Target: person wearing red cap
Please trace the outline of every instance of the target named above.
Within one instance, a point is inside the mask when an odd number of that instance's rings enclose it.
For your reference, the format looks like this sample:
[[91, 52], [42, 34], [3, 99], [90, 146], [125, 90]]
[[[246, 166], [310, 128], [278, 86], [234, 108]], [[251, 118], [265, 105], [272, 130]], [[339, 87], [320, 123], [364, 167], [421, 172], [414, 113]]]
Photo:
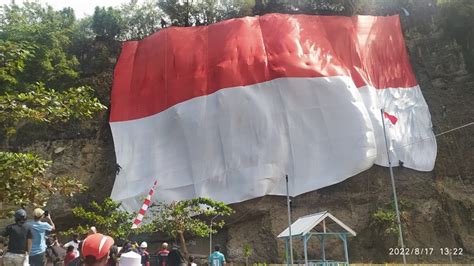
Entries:
[[114, 240], [109, 236], [104, 235], [99, 233], [95, 233], [88, 236], [83, 242], [81, 252], [84, 259], [84, 264], [92, 266], [99, 266], [106, 265], [110, 248], [114, 244]]

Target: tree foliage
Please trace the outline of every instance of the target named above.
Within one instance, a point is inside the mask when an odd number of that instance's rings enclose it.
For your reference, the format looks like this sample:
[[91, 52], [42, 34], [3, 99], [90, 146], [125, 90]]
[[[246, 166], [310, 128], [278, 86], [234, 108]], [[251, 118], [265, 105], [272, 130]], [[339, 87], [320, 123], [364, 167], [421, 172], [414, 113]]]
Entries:
[[0, 40], [0, 87], [5, 91], [10, 90], [18, 85], [19, 81], [16, 77], [25, 70], [25, 66], [26, 60], [32, 56], [34, 52], [34, 46], [24, 42], [14, 42], [7, 40]]
[[[5, 216], [11, 208], [18, 208], [18, 205], [29, 206], [44, 206], [49, 198], [55, 195], [60, 195], [70, 197], [75, 193], [82, 191], [86, 188], [74, 178], [48, 175], [47, 170], [52, 163], [34, 154], [17, 152], [9, 146], [9, 139], [16, 134], [18, 129], [30, 122], [53, 125], [58, 122], [89, 119], [97, 112], [106, 108], [95, 98], [93, 88], [85, 86], [68, 86], [76, 83], [79, 74], [77, 70], [78, 60], [69, 51], [72, 33], [76, 21], [73, 10], [68, 8], [56, 12], [50, 7], [27, 1], [21, 7], [14, 3], [2, 6], [0, 14], [0, 134], [4, 138], [2, 148], [6, 150], [0, 152], [0, 198], [2, 203], [0, 215]], [[57, 90], [46, 89], [53, 87]]]
[[22, 7], [15, 4], [5, 5], [1, 8], [0, 17], [0, 39], [3, 45], [7, 44], [16, 47], [17, 55], [25, 55], [29, 54], [35, 56], [18, 56], [16, 62], [22, 65], [15, 74], [15, 82], [2, 83], [2, 91], [9, 90], [23, 90], [28, 89], [30, 85], [40, 82], [44, 83], [48, 87], [53, 87], [60, 90], [69, 86], [78, 78], [78, 74], [77, 70], [78, 62], [76, 58], [68, 52], [70, 45], [70, 39], [75, 21], [74, 13], [71, 8], [67, 8], [60, 11], [54, 11], [51, 6], [42, 6], [38, 3], [34, 2], [25, 2]]
[[198, 1], [188, 0], [184, 1], [174, 0], [159, 0], [158, 4], [161, 9], [166, 15], [169, 22], [172, 26], [194, 26], [207, 25], [226, 19], [251, 15], [253, 4], [254, 1], [248, 0], [230, 0], [226, 1], [210, 0]]
[[[29, 122], [52, 123], [74, 119], [83, 119], [92, 118], [93, 114], [105, 108], [96, 98], [92, 97], [92, 90], [87, 87], [76, 88], [61, 92], [46, 89], [39, 84], [35, 90], [22, 93], [7, 94], [0, 97], [0, 118], [1, 130], [7, 134], [5, 147], [8, 147], [8, 139], [16, 134], [18, 128]], [[50, 178], [46, 176], [46, 171], [52, 162], [41, 159], [39, 156], [29, 153], [0, 152], [0, 200], [5, 204], [0, 211], [0, 216], [4, 216], [9, 209], [19, 205], [44, 206], [49, 198], [54, 195], [72, 196], [78, 192], [83, 191], [85, 187], [75, 179], [67, 177], [56, 177]]]
[[58, 92], [54, 90], [44, 88], [42, 84], [37, 84], [34, 89], [27, 92], [8, 94], [0, 96], [0, 122], [5, 126], [11, 126], [32, 121], [50, 123], [65, 122], [72, 119], [91, 119], [96, 112], [103, 110], [107, 108], [99, 102], [97, 98], [94, 98], [92, 87], [85, 87], [71, 88], [62, 92]]
[[140, 4], [139, 5], [138, 0], [131, 0], [130, 2], [121, 6], [121, 10], [123, 22], [123, 28], [122, 33], [120, 37], [121, 40], [134, 40], [141, 39], [158, 31], [161, 27], [161, 20], [165, 15], [158, 5], [158, 0], [148, 0]]
[[[54, 195], [60, 195], [71, 197], [76, 193], [85, 190], [84, 186], [74, 178], [66, 177], [56, 177], [50, 178], [46, 176], [46, 171], [52, 162], [44, 160], [34, 154], [28, 153], [2, 152], [0, 154], [0, 201], [5, 205], [0, 207], [0, 217], [4, 217], [10, 209], [16, 206], [44, 206], [49, 198]], [[78, 91], [69, 91], [62, 93], [57, 93], [53, 91], [38, 91], [13, 95], [0, 96], [0, 120], [8, 135], [14, 135], [16, 131], [16, 124], [29, 120], [47, 122], [70, 119], [72, 117], [80, 118], [89, 117], [97, 110], [104, 108], [95, 98], [91, 100], [94, 107], [90, 108], [90, 102], [77, 96]], [[71, 107], [66, 111], [61, 109]]]
[[245, 265], [248, 266], [249, 264], [249, 258], [252, 254], [253, 252], [253, 248], [247, 243], [245, 244], [244, 245], [242, 250], [243, 255], [245, 259]]
[[[31, 122], [53, 125], [59, 122], [88, 119], [105, 108], [95, 97], [97, 90], [105, 90], [99, 86], [91, 87], [87, 80], [105, 73], [111, 73], [120, 51], [121, 41], [142, 39], [166, 26], [195, 26], [206, 25], [226, 19], [251, 15], [260, 15], [273, 12], [297, 14], [353, 15], [363, 3], [385, 5], [383, 12], [391, 14], [399, 12], [401, 5], [414, 4], [414, 0], [375, 1], [365, 0], [309, 0], [303, 1], [273, 0], [132, 0], [118, 8], [97, 7], [93, 15], [77, 20], [71, 7], [57, 11], [48, 5], [42, 5], [37, 2], [27, 2], [20, 6], [13, 2], [0, 8], [0, 127], [7, 137], [0, 156], [0, 199], [3, 204], [0, 215], [4, 215], [6, 210], [14, 205], [44, 205], [49, 197], [60, 194], [69, 196], [85, 188], [72, 178], [62, 177], [47, 177], [47, 169], [53, 163], [31, 153], [17, 153], [8, 144], [8, 137], [14, 136], [20, 127]], [[210, 229], [206, 221], [218, 214], [225, 216], [233, 212], [225, 204], [202, 198], [158, 205], [157, 217], [153, 223], [160, 230], [180, 239], [185, 248], [184, 234], [203, 236], [209, 235]], [[474, 30], [474, 2], [467, 0], [438, 0], [444, 20], [441, 24], [447, 34], [456, 40], [462, 48], [468, 69], [474, 73]], [[119, 204], [108, 199], [102, 203], [93, 203], [87, 208], [76, 208], [74, 213], [88, 225], [95, 225], [103, 232], [118, 238], [124, 238], [129, 234], [131, 216], [118, 210]], [[372, 217], [374, 223], [393, 231], [393, 210], [376, 211]], [[213, 228], [214, 232], [225, 224], [220, 218]], [[83, 233], [87, 227], [76, 228]]]
[[166, 233], [173, 237], [179, 237], [182, 246], [185, 254], [188, 254], [184, 235], [189, 234], [204, 237], [211, 233], [215, 233], [225, 225], [225, 221], [221, 219], [213, 222], [212, 231], [206, 220], [218, 216], [220, 219], [233, 213], [232, 209], [224, 203], [207, 198], [193, 198], [195, 199], [173, 202], [168, 204], [164, 203], [159, 203], [152, 209], [154, 213], [154, 218], [153, 222], [158, 230]]
[[122, 22], [123, 24], [121, 13], [120, 11], [111, 7], [106, 8], [102, 7], [96, 7], [94, 13], [92, 17], [91, 29], [95, 34], [97, 39], [106, 40], [113, 40], [118, 37], [121, 32], [123, 27]]
[[[398, 224], [395, 207], [393, 203], [389, 203], [384, 208], [380, 208], [371, 215], [371, 224], [376, 231], [381, 231], [385, 236], [390, 237], [396, 237], [398, 234]], [[400, 219], [403, 227], [408, 220], [407, 215], [408, 215], [407, 210], [413, 206], [404, 200], [399, 200]]]
[[357, 0], [317, 0], [295, 1], [269, 0], [255, 0], [254, 14], [262, 15], [268, 13], [290, 13], [296, 14], [300, 13], [304, 14], [325, 15], [353, 15], [357, 6]]
[[87, 208], [81, 207], [77, 207], [72, 210], [74, 215], [81, 224], [75, 228], [69, 230], [66, 234], [78, 233], [83, 234], [87, 233], [91, 226], [95, 226], [99, 232], [110, 236], [116, 240], [126, 240], [130, 235], [135, 234], [152, 231], [153, 227], [149, 225], [142, 226], [138, 229], [131, 229], [132, 221], [136, 214], [127, 212], [120, 210], [121, 203], [116, 202], [109, 198], [106, 198], [103, 202], [99, 203], [93, 200]]
[[51, 162], [42, 159], [38, 156], [30, 153], [15, 153], [2, 151], [0, 154], [0, 188], [0, 201], [3, 205], [0, 209], [0, 217], [4, 218], [8, 215], [10, 211], [18, 206], [44, 206], [49, 198], [54, 195], [63, 195], [72, 196], [76, 193], [84, 190], [85, 186], [73, 179], [66, 177], [46, 178], [45, 173]]

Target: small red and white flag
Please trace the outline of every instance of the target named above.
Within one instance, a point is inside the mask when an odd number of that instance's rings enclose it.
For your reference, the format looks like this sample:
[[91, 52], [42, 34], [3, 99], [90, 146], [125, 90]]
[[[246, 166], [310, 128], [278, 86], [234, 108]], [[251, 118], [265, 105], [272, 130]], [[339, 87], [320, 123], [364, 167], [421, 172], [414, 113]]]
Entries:
[[383, 112], [385, 118], [389, 119], [392, 124], [395, 125], [397, 123], [398, 119], [397, 117], [386, 112]]
[[154, 193], [155, 188], [157, 184], [157, 180], [155, 180], [155, 181], [147, 196], [144, 201], [142, 206], [138, 214], [133, 223], [131, 228], [133, 229], [138, 228], [138, 227], [141, 223], [143, 219], [145, 214], [151, 203], [151, 198]]

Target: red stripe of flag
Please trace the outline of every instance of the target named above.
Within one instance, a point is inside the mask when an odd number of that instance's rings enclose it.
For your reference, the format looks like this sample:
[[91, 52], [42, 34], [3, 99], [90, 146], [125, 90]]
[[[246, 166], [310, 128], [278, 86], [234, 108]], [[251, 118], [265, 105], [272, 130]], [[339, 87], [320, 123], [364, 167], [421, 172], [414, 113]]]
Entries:
[[[172, 27], [164, 29], [140, 41], [129, 41], [124, 44], [120, 57], [115, 67], [110, 122], [124, 121], [147, 117], [161, 112], [171, 107], [197, 97], [209, 95], [223, 89], [257, 84], [280, 78], [287, 78], [350, 76], [358, 88], [369, 84], [377, 89], [390, 88], [412, 87], [417, 85], [406, 49], [398, 15], [380, 17], [362, 16], [348, 17], [268, 14], [260, 17], [248, 17], [224, 21], [207, 26], [197, 27]], [[236, 36], [245, 36], [245, 41], [237, 42]], [[305, 29], [295, 34], [295, 28]], [[293, 51], [304, 51], [304, 55]]]

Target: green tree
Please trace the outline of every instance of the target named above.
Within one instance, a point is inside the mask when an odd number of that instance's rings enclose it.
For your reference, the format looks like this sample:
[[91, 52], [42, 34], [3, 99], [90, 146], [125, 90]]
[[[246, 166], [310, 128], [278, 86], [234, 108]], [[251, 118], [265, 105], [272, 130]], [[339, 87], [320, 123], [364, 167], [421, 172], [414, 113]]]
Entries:
[[[54, 123], [76, 119], [87, 119], [92, 118], [93, 114], [106, 108], [97, 99], [93, 97], [91, 88], [86, 87], [74, 88], [61, 92], [46, 89], [39, 83], [34, 90], [22, 93], [7, 94], [0, 96], [0, 117], [1, 131], [5, 137], [4, 146], [8, 148], [9, 138], [15, 135], [18, 129], [30, 122], [43, 123]], [[14, 206], [23, 205], [44, 206], [49, 198], [54, 195], [62, 195], [70, 197], [75, 193], [82, 191], [85, 187], [74, 179], [66, 177], [60, 177], [48, 178], [45, 173], [52, 162], [44, 160], [38, 156], [30, 153], [20, 153], [0, 151], [0, 201], [5, 205], [0, 208], [0, 216], [5, 216]]]
[[174, 202], [169, 204], [163, 203], [159, 203], [152, 209], [154, 218], [153, 223], [158, 230], [166, 233], [173, 237], [178, 237], [181, 245], [186, 256], [189, 254], [186, 245], [185, 234], [195, 235], [201, 237], [209, 236], [209, 233], [217, 233], [217, 229], [223, 228], [225, 221], [222, 219], [213, 223], [212, 230], [204, 220], [210, 218], [217, 216], [223, 217], [232, 214], [233, 210], [223, 202], [219, 202], [208, 198], [195, 198], [193, 199]]
[[8, 147], [8, 140], [10, 136], [14, 136], [19, 128], [30, 122], [51, 123], [65, 122], [71, 120], [92, 119], [94, 114], [107, 108], [94, 97], [93, 90], [89, 87], [85, 87], [71, 88], [62, 92], [44, 88], [43, 84], [36, 84], [35, 88], [31, 91], [20, 93], [8, 93], [0, 97], [0, 120], [2, 127], [1, 129], [6, 133], [7, 137], [4, 145]]
[[154, 33], [160, 29], [160, 24], [161, 20], [164, 16], [164, 14], [158, 5], [158, 0], [149, 0], [142, 3], [138, 3], [138, 0], [131, 0], [129, 3], [122, 5], [120, 9], [121, 11], [123, 23], [123, 29], [120, 38], [122, 40], [133, 40], [142, 39], [145, 37]]
[[34, 51], [34, 46], [24, 42], [14, 42], [7, 40], [0, 40], [0, 88], [2, 88], [1, 92], [10, 91], [18, 85], [19, 81], [17, 77], [20, 73], [24, 72], [26, 60], [33, 55]]
[[117, 9], [110, 7], [106, 8], [102, 7], [96, 7], [94, 13], [92, 17], [91, 30], [96, 34], [96, 38], [107, 41], [111, 40], [115, 40], [120, 34], [123, 28], [123, 21], [121, 11]]
[[170, 21], [173, 26], [193, 26], [208, 25], [226, 19], [251, 15], [254, 2], [253, 0], [228, 0], [226, 1], [210, 0], [199, 1], [193, 0], [180, 1], [176, 0], [159, 0], [158, 4]]
[[131, 229], [133, 218], [137, 215], [134, 213], [130, 213], [120, 210], [121, 203], [116, 202], [109, 198], [106, 198], [101, 204], [93, 200], [87, 208], [81, 207], [73, 208], [72, 212], [81, 225], [69, 230], [66, 234], [78, 233], [83, 234], [87, 233], [91, 226], [95, 226], [99, 232], [110, 236], [116, 240], [127, 240], [130, 235], [153, 231], [153, 226], [149, 225], [144, 225], [137, 229]]
[[255, 1], [253, 0], [230, 0], [223, 4], [222, 9], [222, 14], [220, 19], [228, 19], [248, 16], [252, 16], [253, 14], [253, 9], [255, 5]]
[[56, 195], [70, 196], [86, 188], [75, 179], [67, 177], [47, 176], [47, 169], [53, 163], [30, 153], [18, 153], [16, 148], [10, 147], [10, 141], [24, 125], [32, 123], [50, 125], [62, 122], [91, 119], [96, 112], [106, 109], [94, 96], [94, 92], [90, 87], [82, 86], [71, 88], [70, 84], [76, 83], [78, 75], [77, 68], [78, 60], [69, 53], [71, 32], [76, 22], [72, 8], [55, 11], [49, 6], [43, 6], [37, 3], [27, 2], [21, 7], [13, 3], [2, 6], [0, 16], [0, 135], [4, 151], [0, 151], [0, 198], [2, 205], [0, 209], [0, 216], [5, 216], [12, 209], [19, 205], [30, 206], [44, 206], [49, 198]]
[[[70, 87], [78, 77], [77, 67], [78, 63], [77, 59], [68, 52], [70, 45], [70, 39], [75, 21], [74, 13], [72, 9], [68, 8], [58, 11], [54, 11], [51, 6], [43, 6], [35, 2], [25, 2], [21, 7], [13, 3], [9, 5], [2, 5], [0, 15], [0, 40], [2, 40], [1, 46], [9, 45], [15, 47], [12, 51], [18, 58], [14, 61], [21, 64], [21, 68], [17, 68], [18, 72], [15, 73], [15, 81], [8, 83], [2, 82], [1, 92], [16, 90], [28, 90], [31, 85], [39, 82], [43, 83], [48, 87], [53, 87], [60, 90]], [[11, 55], [1, 55], [5, 58], [11, 57]]]
[[85, 189], [83, 185], [76, 180], [68, 177], [57, 177], [53, 179], [45, 177], [45, 172], [52, 162], [41, 159], [38, 155], [27, 153], [19, 153], [5, 152], [1, 151], [0, 154], [0, 218], [4, 218], [8, 216], [12, 210], [18, 206], [44, 206], [49, 198], [54, 195], [65, 195], [71, 197], [76, 193]]
[[290, 13], [297, 14], [302, 13], [302, 14], [325, 15], [344, 15], [349, 16], [353, 15], [357, 7], [359, 0], [318, 0], [296, 1], [272, 0], [256, 0], [253, 11], [255, 15], [260, 15], [268, 13]]
[[187, 0], [182, 2], [178, 0], [160, 0], [158, 5], [163, 12], [167, 15], [173, 26], [191, 26], [195, 23], [194, 19], [191, 14], [195, 12], [196, 6], [192, 0]]
[[94, 14], [79, 21], [74, 26], [73, 33], [71, 37], [71, 42], [70, 53], [74, 55], [79, 61], [79, 70], [82, 80], [99, 75], [105, 72], [111, 73], [115, 64], [120, 51], [120, 39], [122, 34], [124, 34], [124, 20], [121, 10], [111, 7], [107, 8], [101, 7], [96, 7]]

